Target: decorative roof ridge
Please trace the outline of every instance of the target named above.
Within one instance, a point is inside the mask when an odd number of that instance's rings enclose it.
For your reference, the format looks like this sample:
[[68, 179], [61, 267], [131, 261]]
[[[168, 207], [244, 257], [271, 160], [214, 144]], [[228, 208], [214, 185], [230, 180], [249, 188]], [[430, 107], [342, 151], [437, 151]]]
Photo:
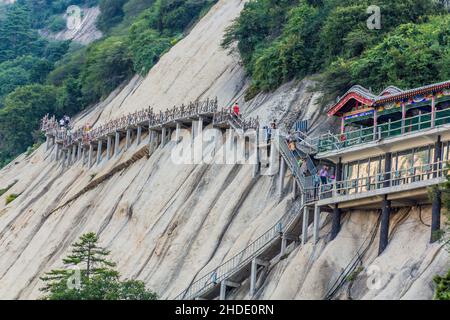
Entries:
[[401, 99], [428, 92], [435, 90], [439, 90], [449, 86], [450, 89], [450, 80], [446, 80], [448, 81], [445, 81], [420, 87], [407, 90], [394, 94], [386, 96], [382, 96], [378, 97], [375, 101], [377, 103], [382, 102], [386, 102], [391, 101], [397, 99]]

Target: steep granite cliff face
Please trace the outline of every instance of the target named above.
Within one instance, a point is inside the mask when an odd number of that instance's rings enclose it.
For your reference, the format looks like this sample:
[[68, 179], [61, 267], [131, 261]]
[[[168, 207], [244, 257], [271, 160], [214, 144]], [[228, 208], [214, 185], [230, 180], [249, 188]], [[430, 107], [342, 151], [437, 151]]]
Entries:
[[[41, 34], [49, 39], [62, 41], [67, 40], [71, 40], [81, 44], [86, 45], [102, 37], [102, 32], [96, 28], [96, 19], [100, 14], [100, 10], [98, 6], [94, 7], [88, 8], [81, 8], [81, 23], [78, 28], [69, 29], [65, 29], [59, 32], [55, 33], [48, 30], [42, 30]], [[63, 18], [67, 18], [67, 14], [65, 14]]]
[[[174, 165], [171, 160], [172, 142], [148, 156], [146, 142], [145, 138], [139, 146], [135, 145], [112, 160], [90, 169], [76, 165], [68, 168], [51, 160], [51, 153], [42, 146], [29, 156], [22, 155], [0, 172], [0, 189], [16, 182], [0, 199], [0, 298], [29, 299], [40, 297], [40, 274], [60, 265], [71, 244], [83, 233], [93, 231], [98, 233], [102, 244], [110, 250], [124, 278], [142, 279], [163, 298], [173, 298], [193, 281], [239, 251], [273, 225], [281, 216], [294, 208], [290, 194], [291, 178], [288, 173], [284, 196], [280, 198], [276, 190], [277, 176], [252, 177], [253, 167], [248, 165], [199, 164]], [[248, 103], [241, 101], [248, 82], [237, 57], [220, 48], [221, 36], [224, 30], [239, 13], [246, 1], [222, 0], [196, 25], [188, 36], [170, 50], [144, 79], [136, 77], [113, 93], [108, 99], [80, 115], [76, 120], [79, 125], [87, 122], [94, 125], [151, 105], [158, 111], [199, 98], [218, 97], [220, 106], [228, 106], [236, 100], [240, 102], [245, 115], [259, 116], [263, 125], [275, 117], [288, 125], [298, 118], [310, 118], [313, 132], [326, 131], [331, 123], [316, 103], [321, 94], [313, 91], [313, 82], [307, 79], [287, 84], [274, 92], [260, 95]], [[431, 278], [435, 273], [442, 273], [450, 266], [447, 253], [438, 244], [428, 245], [429, 229], [421, 221], [429, 224], [429, 209], [400, 210], [393, 218], [391, 243], [383, 256], [376, 257], [377, 237], [371, 242], [364, 242], [377, 225], [378, 212], [351, 212], [346, 215], [340, 235], [335, 241], [327, 243], [328, 217], [323, 213], [320, 243], [314, 247], [311, 241], [304, 247], [295, 247], [286, 259], [275, 260], [261, 282], [257, 297], [273, 299], [300, 299], [323, 298], [336, 279], [364, 243], [369, 243], [363, 257], [363, 267], [374, 265], [380, 268], [380, 284], [376, 289], [368, 290], [366, 270], [336, 294], [336, 298], [432, 298]], [[248, 288], [245, 284], [230, 295], [236, 298], [248, 298]], [[20, 195], [7, 206], [4, 198], [13, 193]]]

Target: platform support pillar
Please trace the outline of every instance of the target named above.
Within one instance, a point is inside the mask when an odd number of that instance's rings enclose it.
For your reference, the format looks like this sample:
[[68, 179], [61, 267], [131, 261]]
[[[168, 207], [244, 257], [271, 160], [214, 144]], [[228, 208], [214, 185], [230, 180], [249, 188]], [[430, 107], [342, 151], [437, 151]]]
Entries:
[[99, 165], [101, 163], [102, 159], [102, 149], [103, 141], [101, 140], [98, 141], [97, 158], [97, 165]]
[[388, 244], [389, 232], [390, 215], [391, 211], [391, 201], [387, 199], [387, 195], [385, 195], [383, 200], [382, 207], [381, 219], [380, 230], [379, 252], [379, 256], [386, 248]]
[[307, 241], [308, 237], [309, 216], [309, 210], [308, 206], [305, 206], [303, 210], [303, 215], [302, 234], [302, 245], [305, 245]]
[[114, 155], [117, 156], [119, 155], [120, 151], [120, 132], [116, 132], [115, 135], [115, 140]]
[[284, 187], [284, 182], [286, 170], [286, 164], [283, 158], [281, 156], [280, 161], [279, 179], [278, 192], [280, 197], [282, 196]]
[[143, 127], [139, 126], [138, 125], [137, 130], [136, 145], [139, 145], [141, 143], [142, 135], [142, 128]]
[[111, 157], [111, 152], [112, 142], [112, 138], [113, 137], [109, 136], [107, 138], [107, 146], [106, 157], [107, 161], [109, 161]]
[[314, 244], [317, 244], [319, 240], [320, 224], [320, 207], [316, 205], [314, 208], [314, 217], [313, 236], [313, 240]]
[[126, 137], [125, 150], [128, 150], [130, 148], [131, 144], [131, 130], [129, 127], [126, 131]]
[[226, 300], [226, 295], [227, 287], [231, 287], [236, 288], [240, 286], [240, 284], [226, 280], [224, 280], [221, 282], [220, 291], [220, 300]]
[[88, 161], [88, 167], [89, 169], [92, 165], [93, 153], [93, 146], [91, 143], [89, 146]]
[[332, 226], [330, 240], [334, 240], [338, 234], [340, 230], [341, 226], [340, 225], [341, 221], [341, 217], [342, 211], [338, 206], [336, 203], [333, 209]]
[[258, 266], [268, 267], [269, 266], [269, 262], [260, 260], [261, 259], [254, 258], [252, 261], [251, 267], [250, 286], [250, 295], [252, 298], [255, 294], [257, 289], [256, 284], [257, 280]]

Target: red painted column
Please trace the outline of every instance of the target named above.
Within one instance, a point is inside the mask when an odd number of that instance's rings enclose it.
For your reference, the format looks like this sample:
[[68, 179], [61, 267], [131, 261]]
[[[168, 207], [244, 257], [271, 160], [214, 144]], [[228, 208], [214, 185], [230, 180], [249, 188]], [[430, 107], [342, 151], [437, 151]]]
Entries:
[[375, 108], [374, 113], [374, 117], [373, 130], [374, 140], [378, 139], [377, 138], [377, 127], [378, 123], [377, 118], [377, 111]]
[[401, 132], [404, 133], [405, 133], [405, 124], [406, 112], [406, 108], [405, 103], [403, 100], [401, 104], [402, 110], [402, 127]]
[[431, 127], [434, 128], [435, 126], [436, 113], [435, 102], [435, 97], [434, 94], [432, 98], [431, 115]]

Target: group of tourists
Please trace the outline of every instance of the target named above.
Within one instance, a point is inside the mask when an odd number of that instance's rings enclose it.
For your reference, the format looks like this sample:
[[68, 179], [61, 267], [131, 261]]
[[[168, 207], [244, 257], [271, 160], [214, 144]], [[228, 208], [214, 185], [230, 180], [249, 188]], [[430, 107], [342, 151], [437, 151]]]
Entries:
[[69, 129], [70, 127], [71, 120], [69, 116], [65, 115], [59, 120], [59, 123], [60, 129]]

